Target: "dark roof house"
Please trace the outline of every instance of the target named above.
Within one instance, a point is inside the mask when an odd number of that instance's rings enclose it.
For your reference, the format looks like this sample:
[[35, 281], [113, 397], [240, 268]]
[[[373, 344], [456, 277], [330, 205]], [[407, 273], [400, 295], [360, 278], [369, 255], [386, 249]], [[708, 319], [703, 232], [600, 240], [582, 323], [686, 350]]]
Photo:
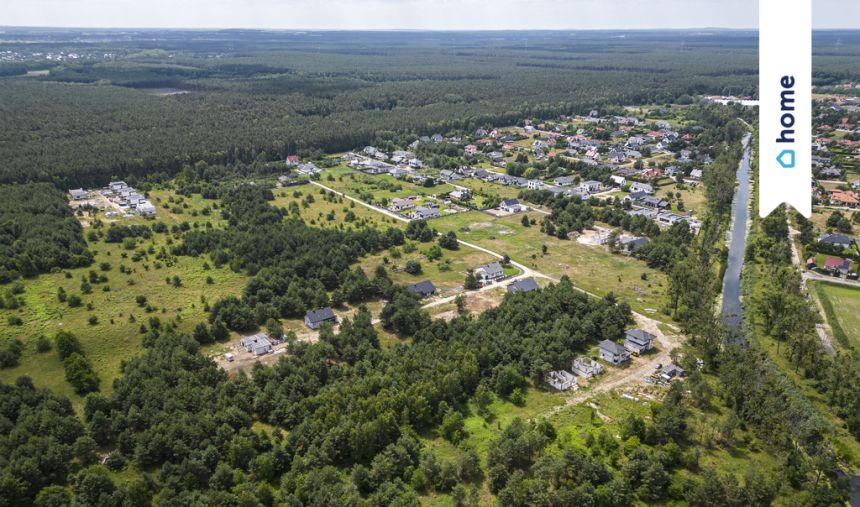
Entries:
[[305, 324], [310, 328], [315, 330], [319, 328], [323, 323], [328, 322], [337, 323], [337, 317], [329, 306], [317, 309], [306, 312], [304, 319]]
[[529, 277], [519, 280], [515, 281], [507, 285], [507, 292], [528, 292], [540, 289], [533, 277]]
[[407, 290], [422, 297], [426, 297], [434, 295], [436, 293], [436, 289], [433, 283], [429, 280], [426, 280], [407, 286]]

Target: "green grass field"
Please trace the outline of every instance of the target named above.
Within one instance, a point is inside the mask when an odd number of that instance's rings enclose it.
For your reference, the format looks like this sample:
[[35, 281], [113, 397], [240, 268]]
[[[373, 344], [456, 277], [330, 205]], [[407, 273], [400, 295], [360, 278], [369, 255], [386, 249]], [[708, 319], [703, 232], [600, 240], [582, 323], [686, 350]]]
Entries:
[[[440, 231], [454, 230], [461, 239], [509, 256], [514, 260], [555, 278], [568, 275], [576, 286], [600, 296], [612, 292], [635, 310], [659, 319], [669, 320], [658, 311], [665, 306], [665, 289], [668, 283], [665, 275], [648, 267], [641, 261], [625, 256], [612, 254], [603, 247], [580, 244], [575, 240], [560, 240], [540, 232], [538, 226], [522, 227], [522, 214], [496, 218], [481, 212], [474, 211], [433, 220], [431, 224]], [[541, 219], [537, 213], [528, 213], [531, 218]], [[547, 253], [542, 255], [542, 245], [546, 245]]]
[[[330, 197], [328, 201], [324, 198], [325, 190], [312, 184], [304, 184], [274, 190], [275, 200], [270, 203], [274, 206], [288, 208], [291, 202], [296, 202], [300, 211], [300, 215], [309, 225], [325, 228], [332, 227], [341, 228], [370, 226], [376, 228], [403, 227], [404, 223], [343, 198], [342, 196]], [[355, 217], [352, 222], [345, 221], [350, 211]], [[303, 202], [308, 201], [308, 196], [312, 196], [314, 200], [304, 207]]]
[[[205, 301], [211, 302], [230, 294], [240, 295], [247, 281], [246, 276], [232, 272], [228, 267], [204, 269], [205, 258], [175, 257], [169, 254], [169, 245], [177, 241], [171, 233], [163, 233], [146, 240], [139, 239], [134, 250], [126, 250], [121, 243], [90, 242], [89, 247], [95, 255], [95, 261], [91, 267], [70, 270], [70, 279], [62, 272], [45, 274], [31, 280], [24, 280], [23, 304], [18, 310], [0, 310], [0, 337], [20, 339], [26, 346], [19, 367], [0, 370], [0, 381], [11, 382], [19, 375], [30, 374], [37, 386], [49, 388], [70, 398], [78, 405], [81, 401], [65, 380], [64, 370], [55, 350], [40, 354], [35, 351], [36, 338], [43, 334], [51, 338], [59, 330], [68, 330], [77, 335], [101, 380], [101, 390], [109, 392], [122, 362], [142, 350], [140, 325], [148, 325], [150, 317], [156, 317], [164, 323], [177, 319], [179, 330], [190, 332], [197, 323], [206, 319]], [[157, 220], [170, 226], [184, 221], [201, 226], [209, 220], [216, 228], [223, 223], [216, 211], [205, 217], [201, 212], [214, 203], [198, 197], [176, 197], [170, 190], [151, 191], [149, 195], [158, 208]], [[108, 277], [107, 283], [92, 284], [92, 294], [81, 294], [81, 278], [88, 276], [90, 269]], [[69, 296], [78, 294], [83, 301], [80, 307], [72, 308], [58, 300], [57, 292], [61, 286]], [[151, 223], [139, 217], [118, 219], [119, 224]], [[145, 296], [153, 310], [149, 313], [135, 301], [138, 296]], [[24, 323], [19, 326], [10, 325], [7, 319], [18, 315]], [[178, 288], [165, 280], [174, 276], [179, 276], [181, 284]], [[132, 259], [136, 251], [146, 253], [138, 261]], [[110, 265], [109, 271], [101, 271], [100, 265], [104, 262]], [[131, 271], [124, 274], [118, 270], [122, 264]], [[89, 324], [90, 317], [97, 317], [97, 323]], [[207, 277], [212, 277], [213, 284], [206, 284]]]
[[830, 325], [837, 340], [840, 344], [844, 342], [856, 350], [860, 350], [860, 289], [824, 282], [809, 282], [813, 291], [817, 296], [824, 308], [827, 320]]
[[672, 184], [658, 187], [655, 194], [658, 197], [665, 197], [669, 191], [676, 195], [680, 192], [681, 196], [680, 200], [684, 203], [684, 210], [680, 210], [677, 205], [677, 200], [673, 199], [671, 211], [681, 213], [688, 213], [692, 212], [694, 215], [701, 216], [705, 211], [707, 204], [703, 186], [701, 185], [694, 187], [686, 183], [680, 191], [677, 183]]
[[[365, 257], [361, 261], [361, 266], [372, 277], [373, 270], [387, 259], [386, 268], [392, 280], [398, 284], [412, 284], [426, 279], [432, 281], [441, 295], [450, 295], [462, 287], [468, 269], [472, 269], [498, 259], [494, 256], [462, 245], [458, 250], [450, 250], [442, 249], [443, 255], [441, 259], [429, 261], [424, 253], [435, 243], [414, 243], [416, 250], [410, 253], [402, 253], [403, 247], [397, 249], [400, 253], [400, 258], [394, 258], [391, 251]], [[404, 272], [403, 268], [408, 260], [418, 260], [422, 267], [422, 273], [414, 275]]]
[[[320, 183], [354, 197], [360, 198], [365, 201], [369, 201], [366, 197], [372, 195], [374, 204], [383, 199], [390, 200], [397, 197], [404, 198], [408, 196], [433, 196], [450, 193], [456, 188], [448, 184], [438, 184], [432, 187], [424, 187], [405, 180], [400, 180], [389, 175], [369, 175], [348, 169], [336, 168], [325, 171]], [[330, 173], [333, 178], [328, 178]]]

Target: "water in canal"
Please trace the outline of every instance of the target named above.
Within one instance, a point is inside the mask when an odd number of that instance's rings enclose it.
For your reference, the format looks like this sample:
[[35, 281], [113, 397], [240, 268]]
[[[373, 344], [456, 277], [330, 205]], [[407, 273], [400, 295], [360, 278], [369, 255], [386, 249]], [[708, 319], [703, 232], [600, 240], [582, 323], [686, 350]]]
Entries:
[[746, 246], [749, 211], [750, 179], [750, 134], [744, 138], [745, 149], [743, 158], [737, 172], [737, 179], [739, 183], [732, 206], [732, 223], [727, 268], [725, 272], [722, 289], [722, 321], [737, 330], [742, 320], [742, 316], [740, 296], [740, 277], [744, 262]]

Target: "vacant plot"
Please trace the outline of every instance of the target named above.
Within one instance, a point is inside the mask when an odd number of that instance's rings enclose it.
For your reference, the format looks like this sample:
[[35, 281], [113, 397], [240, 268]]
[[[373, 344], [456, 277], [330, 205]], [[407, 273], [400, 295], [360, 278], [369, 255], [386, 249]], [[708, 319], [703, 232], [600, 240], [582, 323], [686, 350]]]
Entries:
[[[22, 305], [16, 310], [0, 310], [0, 338], [19, 338], [26, 345], [19, 367], [0, 370], [0, 381], [11, 382], [19, 375], [30, 375], [38, 387], [47, 387], [80, 403], [81, 398], [75, 395], [65, 379], [63, 368], [55, 350], [40, 354], [34, 347], [40, 334], [52, 338], [59, 330], [69, 330], [77, 335], [101, 379], [101, 390], [110, 392], [113, 378], [117, 377], [122, 362], [142, 350], [141, 329], [150, 327], [152, 318], [162, 322], [175, 321], [180, 331], [191, 332], [196, 324], [207, 317], [207, 304], [229, 294], [240, 295], [247, 282], [247, 276], [233, 272], [227, 267], [218, 268], [207, 266], [205, 258], [176, 257], [169, 254], [169, 244], [179, 241], [170, 232], [153, 234], [151, 239], [139, 239], [131, 249], [120, 243], [106, 243], [101, 240], [89, 241], [89, 248], [95, 253], [95, 262], [90, 267], [43, 275], [23, 282]], [[177, 196], [169, 191], [154, 191], [149, 193], [158, 209], [157, 220], [173, 227], [187, 221], [190, 227], [202, 227], [208, 221], [217, 227], [223, 224], [217, 212], [204, 216], [204, 209], [211, 207], [213, 201]], [[154, 223], [139, 217], [119, 219], [122, 224]], [[106, 282], [90, 283], [90, 272], [108, 277]], [[72, 296], [80, 297], [81, 305], [73, 308], [68, 304]], [[57, 295], [61, 287], [68, 299], [62, 303]], [[10, 317], [20, 317], [21, 325], [11, 325]], [[90, 293], [84, 291], [82, 279], [87, 279]]]
[[[442, 249], [442, 257], [431, 261], [427, 257], [427, 253], [431, 246], [437, 243], [416, 243], [410, 242], [405, 249], [400, 247], [375, 255], [368, 256], [361, 260], [361, 266], [371, 277], [374, 269], [381, 264], [385, 266], [391, 278], [395, 283], [407, 285], [424, 280], [431, 280], [437, 288], [441, 296], [450, 295], [457, 292], [461, 289], [468, 270], [490, 262], [497, 259], [494, 256], [462, 245], [458, 250], [450, 250]], [[422, 272], [414, 275], [405, 272], [404, 267], [409, 260], [416, 260], [421, 264]], [[408, 253], [403, 250], [416, 249]]]
[[300, 217], [310, 225], [323, 228], [332, 228], [347, 229], [351, 227], [358, 228], [367, 226], [384, 229], [388, 227], [402, 227], [404, 223], [360, 205], [341, 196], [333, 195], [321, 188], [311, 184], [303, 184], [274, 190], [275, 199], [271, 204], [278, 207], [283, 207], [290, 211], [292, 203], [296, 203], [291, 209], [297, 210]]
[[[835, 211], [818, 208], [815, 208], [811, 216], [810, 220], [818, 232], [823, 233], [829, 230], [837, 231], [827, 225], [827, 221]], [[851, 220], [853, 211], [841, 211], [841, 214], [848, 219], [852, 226], [852, 230], [850, 234], [857, 234], [858, 229]]]
[[835, 338], [843, 347], [847, 346], [860, 350], [860, 289], [824, 282], [810, 282], [824, 309]]
[[[574, 240], [560, 240], [542, 233], [538, 226], [523, 227], [521, 223], [523, 213], [497, 218], [475, 211], [433, 220], [433, 226], [442, 231], [454, 230], [461, 239], [509, 256], [514, 260], [555, 278], [568, 275], [576, 286], [600, 296], [612, 292], [622, 300], [628, 302], [634, 310], [665, 320], [669, 319], [658, 312], [665, 304], [666, 275], [649, 268], [643, 262], [626, 256], [610, 254], [605, 247], [584, 245]], [[537, 213], [526, 213], [531, 218], [541, 218]]]
[[[687, 184], [679, 185], [675, 183], [658, 187], [655, 195], [662, 198], [667, 198], [668, 193], [671, 192], [674, 198], [668, 199], [671, 203], [671, 210], [680, 213], [686, 213], [691, 212], [695, 215], [701, 215], [705, 211], [707, 203], [704, 193], [704, 187], [701, 185], [694, 186]], [[679, 201], [683, 203], [683, 210], [679, 206]]]
[[438, 184], [432, 187], [426, 187], [404, 180], [400, 180], [389, 175], [369, 175], [355, 171], [347, 172], [340, 170], [332, 172], [330, 179], [328, 173], [324, 173], [321, 183], [351, 196], [373, 204], [380, 204], [387, 203], [397, 197], [403, 198], [409, 196], [435, 196], [448, 193], [456, 189], [448, 184]]

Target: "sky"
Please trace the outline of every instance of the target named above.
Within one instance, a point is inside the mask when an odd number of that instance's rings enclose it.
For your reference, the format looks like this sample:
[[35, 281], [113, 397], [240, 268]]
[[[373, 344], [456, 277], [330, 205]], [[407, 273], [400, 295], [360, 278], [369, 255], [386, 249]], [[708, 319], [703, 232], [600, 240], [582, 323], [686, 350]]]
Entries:
[[[400, 29], [457, 30], [530, 29], [637, 29], [714, 27], [731, 28], [757, 28], [758, 6], [756, 0], [1, 0], [0, 5], [0, 26], [92, 27], [97, 28], [143, 27], [154, 28], [226, 28], [380, 30]], [[814, 0], [814, 28], [860, 28], [860, 0]]]

